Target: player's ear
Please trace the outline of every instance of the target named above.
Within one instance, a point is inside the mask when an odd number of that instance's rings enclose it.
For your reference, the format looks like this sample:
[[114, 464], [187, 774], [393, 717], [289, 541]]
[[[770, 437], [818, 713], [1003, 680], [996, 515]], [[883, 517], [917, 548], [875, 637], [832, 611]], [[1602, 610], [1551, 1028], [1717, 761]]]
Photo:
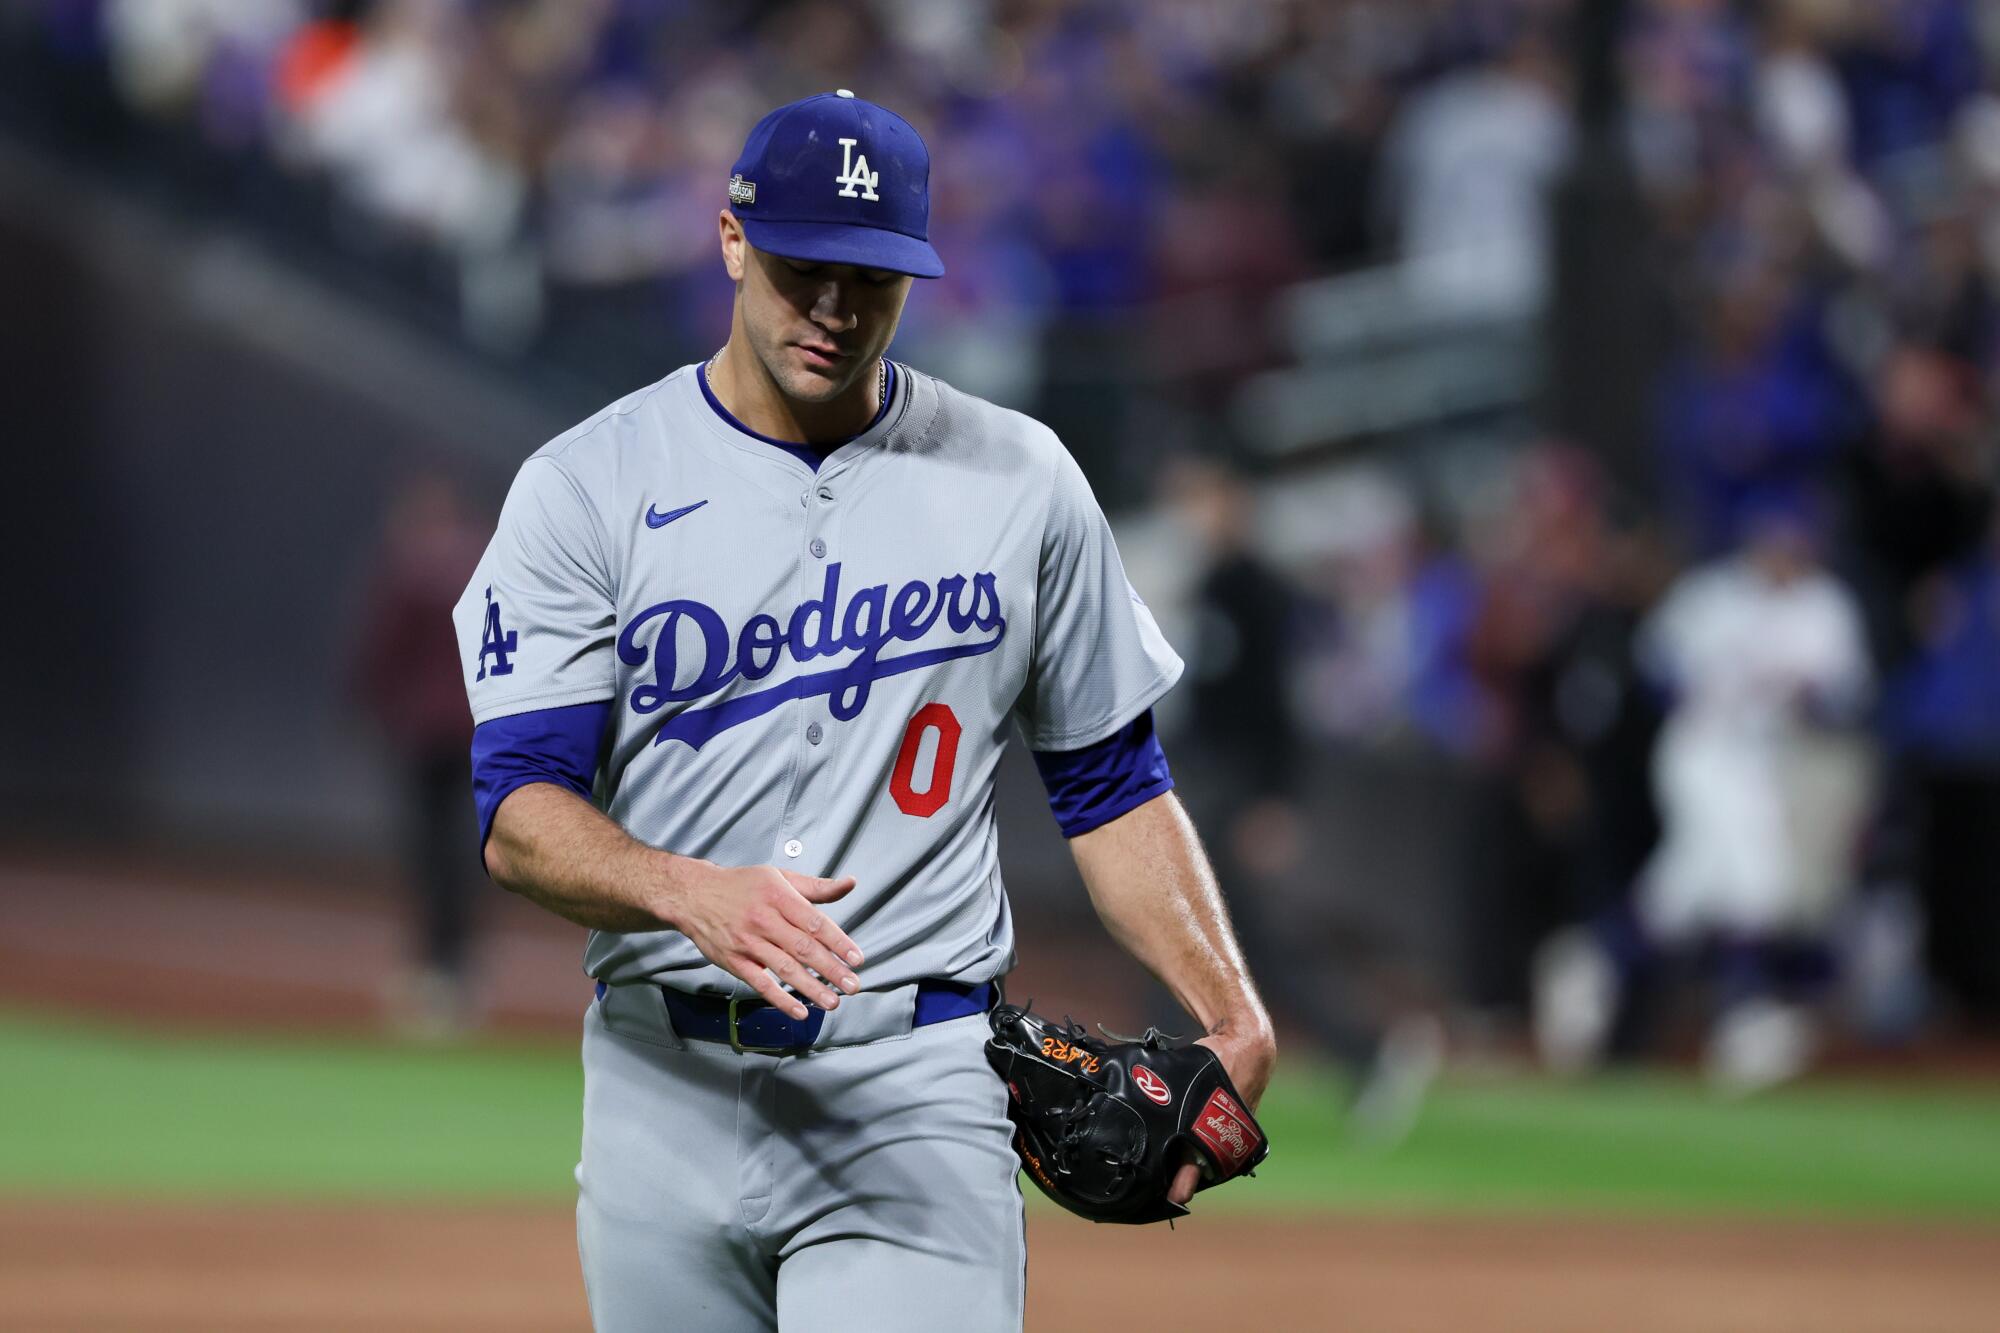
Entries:
[[743, 281], [748, 260], [748, 244], [740, 223], [729, 209], [725, 208], [719, 211], [718, 221], [720, 242], [725, 269], [732, 282], [739, 283]]

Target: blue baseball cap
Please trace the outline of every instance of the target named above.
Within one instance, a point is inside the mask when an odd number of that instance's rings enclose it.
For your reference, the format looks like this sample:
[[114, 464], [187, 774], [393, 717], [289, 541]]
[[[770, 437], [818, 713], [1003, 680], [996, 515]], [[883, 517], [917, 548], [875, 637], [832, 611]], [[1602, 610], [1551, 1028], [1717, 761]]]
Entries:
[[799, 100], [770, 112], [751, 130], [728, 186], [728, 200], [749, 241], [759, 249], [788, 258], [888, 270], [928, 278], [942, 276], [945, 266], [928, 240], [928, 149], [915, 129], [899, 116], [844, 89]]

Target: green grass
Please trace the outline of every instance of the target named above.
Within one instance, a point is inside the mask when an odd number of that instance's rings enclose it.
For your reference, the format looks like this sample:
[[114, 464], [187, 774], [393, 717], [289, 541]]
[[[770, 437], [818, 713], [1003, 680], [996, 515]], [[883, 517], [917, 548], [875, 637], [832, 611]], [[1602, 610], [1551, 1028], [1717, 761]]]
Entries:
[[[431, 1050], [357, 1041], [161, 1036], [43, 1018], [0, 1015], [0, 1192], [131, 1196], [564, 1200], [579, 1133], [580, 1076], [574, 1047], [474, 1044]], [[1570, 1085], [1526, 1078], [1447, 1085], [1436, 1095], [1411, 1139], [1392, 1154], [1357, 1149], [1341, 1136], [1332, 1077], [1306, 1070], [1280, 1080], [1262, 1108], [1276, 1151], [1258, 1179], [1202, 1197], [1203, 1210], [1534, 1211], [2000, 1219], [2000, 1084], [1816, 1083], [1746, 1103], [1716, 1102], [1694, 1081], [1660, 1074]]]
[[355, 1041], [221, 1037], [170, 1037], [0, 1015], [0, 1191], [185, 1196], [556, 1198], [571, 1190], [580, 1129], [580, 1072], [574, 1048], [469, 1045], [439, 1050]]
[[1856, 1217], [2000, 1217], [2000, 1085], [1815, 1082], [1745, 1102], [1718, 1101], [1695, 1078], [1653, 1073], [1573, 1084], [1529, 1077], [1446, 1085], [1427, 1105], [1414, 1135], [1394, 1153], [1371, 1153], [1344, 1143], [1333, 1129], [1331, 1079], [1297, 1078], [1274, 1087], [1261, 1111], [1275, 1154], [1258, 1179], [1211, 1197], [1234, 1206], [1321, 1206], [1354, 1210], [1499, 1211], [1576, 1211], [1666, 1214], [1754, 1213]]

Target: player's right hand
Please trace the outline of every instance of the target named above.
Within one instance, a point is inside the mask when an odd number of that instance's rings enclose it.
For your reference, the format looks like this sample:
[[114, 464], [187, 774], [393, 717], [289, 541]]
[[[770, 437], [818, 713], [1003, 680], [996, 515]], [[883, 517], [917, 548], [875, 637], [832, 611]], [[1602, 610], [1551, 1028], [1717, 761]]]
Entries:
[[854, 969], [864, 961], [860, 949], [817, 905], [839, 900], [856, 886], [853, 876], [826, 879], [763, 866], [711, 868], [684, 890], [672, 914], [672, 924], [692, 941], [704, 957], [746, 983], [775, 1008], [801, 1019], [809, 1012], [799, 995], [828, 1011], [836, 1007], [840, 998], [834, 987], [851, 994], [860, 989]]

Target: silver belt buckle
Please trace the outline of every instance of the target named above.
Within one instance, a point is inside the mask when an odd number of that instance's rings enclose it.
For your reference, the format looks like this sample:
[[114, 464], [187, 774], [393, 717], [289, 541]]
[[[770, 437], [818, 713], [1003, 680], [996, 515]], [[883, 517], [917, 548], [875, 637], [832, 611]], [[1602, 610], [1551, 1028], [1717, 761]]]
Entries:
[[732, 1050], [738, 1053], [754, 1053], [779, 1055], [789, 1053], [799, 1048], [792, 1046], [769, 1046], [745, 1044], [739, 1038], [738, 1026], [741, 1009], [747, 1005], [753, 1008], [771, 1008], [769, 1004], [756, 996], [732, 996], [729, 1001], [728, 1012], [728, 1040]]

